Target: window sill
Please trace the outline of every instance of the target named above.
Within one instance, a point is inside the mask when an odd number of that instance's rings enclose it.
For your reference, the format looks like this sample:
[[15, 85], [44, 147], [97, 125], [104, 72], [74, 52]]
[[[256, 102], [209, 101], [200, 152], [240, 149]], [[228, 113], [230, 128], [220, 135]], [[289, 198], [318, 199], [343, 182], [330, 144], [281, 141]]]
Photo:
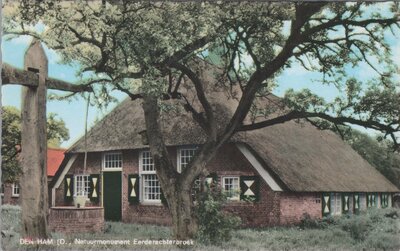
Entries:
[[163, 206], [163, 205], [160, 200], [158, 203], [158, 201], [150, 202], [152, 201], [148, 201], [144, 202], [141, 202], [140, 205], [147, 206]]
[[21, 196], [17, 195], [12, 195], [11, 198], [19, 198]]
[[122, 171], [122, 168], [104, 168], [103, 167], [102, 172], [111, 172], [118, 171]]

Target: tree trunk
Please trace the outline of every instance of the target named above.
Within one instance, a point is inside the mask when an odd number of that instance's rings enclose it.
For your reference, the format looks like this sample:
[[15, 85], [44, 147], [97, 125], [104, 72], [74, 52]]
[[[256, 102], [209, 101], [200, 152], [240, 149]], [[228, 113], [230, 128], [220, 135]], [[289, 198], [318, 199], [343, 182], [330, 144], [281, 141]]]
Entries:
[[29, 238], [48, 238], [48, 232], [47, 225], [48, 203], [47, 176], [47, 145], [46, 122], [46, 89], [45, 80], [47, 76], [47, 59], [43, 49], [39, 41], [33, 40], [25, 55], [25, 69], [39, 73], [39, 82], [37, 87], [22, 87], [22, 140], [21, 144], [22, 148], [21, 157], [21, 161], [23, 173], [20, 179], [22, 216], [22, 236]]
[[159, 123], [159, 111], [156, 97], [152, 96], [146, 96], [144, 99], [143, 107], [145, 115], [147, 134], [150, 148], [160, 184], [167, 202], [172, 217], [173, 225], [173, 234], [176, 239], [184, 240], [193, 238], [197, 230], [197, 226], [195, 218], [192, 212], [191, 191], [191, 184], [193, 183], [194, 179], [190, 182], [182, 182], [182, 175], [178, 173], [170, 158], [164, 142], [163, 137]]
[[182, 240], [193, 239], [197, 231], [197, 222], [195, 216], [192, 211], [191, 193], [190, 190], [185, 189], [181, 189], [179, 185], [172, 186], [164, 186], [165, 188], [163, 190], [166, 197], [170, 213], [171, 213], [174, 239]]

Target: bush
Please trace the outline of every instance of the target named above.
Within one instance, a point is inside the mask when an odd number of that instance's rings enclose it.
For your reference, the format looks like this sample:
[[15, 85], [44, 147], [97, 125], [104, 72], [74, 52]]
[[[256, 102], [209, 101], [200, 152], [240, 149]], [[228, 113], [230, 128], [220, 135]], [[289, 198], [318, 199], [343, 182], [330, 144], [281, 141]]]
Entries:
[[[311, 217], [308, 213], [304, 213], [299, 225], [300, 228], [304, 230], [305, 229], [323, 229], [327, 227], [329, 223], [329, 221], [327, 221], [327, 218], [321, 219], [323, 220], [312, 218]], [[329, 218], [330, 220], [330, 217]]]
[[197, 240], [204, 244], [220, 244], [231, 239], [231, 233], [233, 229], [237, 228], [240, 224], [240, 218], [228, 215], [223, 212], [223, 205], [226, 200], [225, 196], [218, 187], [209, 188], [197, 196], [197, 204], [195, 210], [199, 228], [197, 234]]
[[372, 226], [372, 221], [369, 217], [363, 216], [365, 215], [359, 216], [353, 215], [352, 217], [343, 219], [340, 221], [340, 225], [343, 230], [349, 233], [352, 238], [357, 241], [364, 241], [367, 237], [373, 225]]

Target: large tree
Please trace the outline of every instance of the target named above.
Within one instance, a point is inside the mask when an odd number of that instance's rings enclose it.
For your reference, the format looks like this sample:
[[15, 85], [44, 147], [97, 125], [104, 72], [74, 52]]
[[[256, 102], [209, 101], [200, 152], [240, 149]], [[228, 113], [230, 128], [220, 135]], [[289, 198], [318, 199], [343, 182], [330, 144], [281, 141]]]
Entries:
[[[18, 153], [20, 152], [21, 138], [21, 111], [14, 107], [10, 106], [4, 106], [2, 109], [3, 122], [2, 120], [2, 132], [3, 130], [1, 151], [3, 156], [2, 161], [2, 180], [12, 182], [17, 181], [21, 173], [21, 166], [18, 160]], [[58, 119], [56, 113], [50, 113], [47, 118], [47, 129], [48, 145], [51, 147], [59, 147], [62, 142], [69, 139], [69, 130], [66, 128], [65, 123], [62, 119]]]
[[[6, 22], [6, 34], [27, 34], [37, 37], [61, 54], [64, 63], [80, 63], [80, 73], [91, 72], [93, 77], [85, 80], [87, 85], [93, 85], [98, 97], [103, 101], [110, 89], [117, 89], [125, 93], [132, 99], [142, 99], [149, 145], [160, 182], [172, 216], [175, 237], [181, 239], [192, 237], [196, 230], [196, 222], [193, 216], [190, 192], [193, 181], [201, 174], [205, 174], [207, 164], [223, 144], [227, 143], [236, 132], [260, 128], [295, 119], [307, 118], [320, 118], [336, 124], [354, 124], [385, 132], [397, 148], [397, 133], [399, 129], [399, 96], [398, 83], [394, 82], [392, 76], [395, 71], [390, 58], [390, 47], [384, 39], [385, 32], [399, 28], [399, 3], [386, 4], [380, 9], [376, 9], [374, 4], [354, 2], [350, 3], [308, 2], [286, 3], [240, 3], [218, 2], [202, 3], [188, 2], [182, 3], [154, 2], [134, 3], [126, 0], [114, 1], [81, 1], [76, 3], [45, 0], [40, 2], [22, 1]], [[193, 119], [208, 137], [186, 169], [178, 174], [169, 156], [159, 122], [161, 100], [179, 99], [182, 106], [193, 115]], [[336, 85], [342, 94], [330, 103], [308, 90], [300, 92], [288, 91], [284, 99], [285, 111], [271, 118], [271, 108], [256, 106], [266, 102], [254, 102], [256, 98], [268, 95], [275, 84], [275, 78], [297, 62], [307, 70], [321, 73], [321, 83]], [[205, 90], [211, 79], [205, 79], [201, 68], [205, 65], [197, 62], [200, 56], [218, 64], [213, 73], [212, 85], [227, 86], [227, 90], [239, 89], [237, 106], [226, 123], [220, 125], [214, 104], [210, 100], [210, 94]], [[361, 63], [366, 63], [380, 76], [369, 85], [349, 78], [347, 67], [356, 67]], [[197, 104], [195, 106], [182, 90], [182, 81], [193, 87]], [[40, 34], [29, 28], [40, 21], [45, 27], [45, 31]], [[252, 116], [254, 120], [244, 120]]]

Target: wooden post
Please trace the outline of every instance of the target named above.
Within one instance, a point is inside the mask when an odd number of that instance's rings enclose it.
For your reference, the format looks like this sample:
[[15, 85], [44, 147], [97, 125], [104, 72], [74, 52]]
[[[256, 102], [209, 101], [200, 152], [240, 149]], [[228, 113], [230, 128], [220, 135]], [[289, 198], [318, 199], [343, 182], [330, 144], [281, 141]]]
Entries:
[[46, 80], [48, 73], [48, 61], [41, 43], [34, 38], [26, 52], [24, 60], [24, 68], [39, 75], [38, 86], [22, 86], [22, 138], [22, 143], [21, 162], [23, 173], [20, 179], [22, 215], [22, 236], [32, 238], [48, 238], [48, 232], [47, 225], [48, 203], [47, 178], [47, 143], [46, 120]]

